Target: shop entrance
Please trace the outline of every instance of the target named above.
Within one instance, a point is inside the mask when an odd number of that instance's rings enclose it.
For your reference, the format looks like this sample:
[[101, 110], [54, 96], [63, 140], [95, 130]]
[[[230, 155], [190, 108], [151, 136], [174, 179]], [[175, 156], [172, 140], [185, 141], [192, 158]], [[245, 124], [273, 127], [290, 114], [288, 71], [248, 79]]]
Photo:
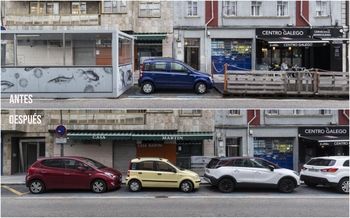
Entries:
[[39, 157], [45, 157], [45, 139], [29, 139], [27, 140], [20, 140], [19, 143], [19, 168], [18, 172], [24, 173]]

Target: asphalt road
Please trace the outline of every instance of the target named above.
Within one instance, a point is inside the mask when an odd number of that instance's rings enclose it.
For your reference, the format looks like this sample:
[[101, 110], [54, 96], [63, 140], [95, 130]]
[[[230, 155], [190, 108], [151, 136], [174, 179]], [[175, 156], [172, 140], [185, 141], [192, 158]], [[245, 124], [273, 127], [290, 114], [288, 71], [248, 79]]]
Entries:
[[220, 193], [216, 188], [209, 185], [203, 185], [197, 190], [191, 193], [183, 193], [176, 189], [144, 189], [140, 192], [135, 193], [129, 192], [127, 187], [124, 185], [119, 189], [100, 194], [95, 194], [87, 190], [61, 190], [49, 191], [38, 195], [30, 194], [24, 185], [13, 185], [11, 186], [2, 186], [1, 213], [2, 217], [19, 217], [28, 216], [32, 217], [45, 216], [58, 216], [62, 217], [71, 216], [75, 217], [94, 216], [109, 216], [113, 217], [120, 216], [154, 217], [158, 216], [163, 217], [176, 216], [189, 217], [199, 216], [214, 217], [222, 216], [235, 217], [260, 217], [264, 216], [271, 217], [349, 217], [349, 195], [339, 194], [332, 189], [327, 187], [322, 187], [310, 188], [303, 185], [298, 188], [291, 194], [284, 194], [272, 189], [239, 189], [229, 194]]

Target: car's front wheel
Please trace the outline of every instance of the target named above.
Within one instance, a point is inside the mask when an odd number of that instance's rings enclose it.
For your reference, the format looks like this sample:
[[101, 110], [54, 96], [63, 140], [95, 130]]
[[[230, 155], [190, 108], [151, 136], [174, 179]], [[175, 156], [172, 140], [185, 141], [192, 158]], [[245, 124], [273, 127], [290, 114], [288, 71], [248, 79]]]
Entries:
[[293, 191], [295, 187], [294, 182], [290, 179], [283, 179], [280, 183], [278, 188], [280, 192], [287, 193], [289, 193], [293, 192]]
[[198, 82], [195, 86], [195, 92], [198, 94], [203, 94], [207, 91], [207, 87], [205, 83], [203, 82]]
[[191, 192], [193, 190], [193, 186], [191, 182], [186, 180], [187, 181], [183, 181], [180, 185], [180, 190], [184, 192]]
[[229, 193], [233, 191], [234, 189], [234, 182], [230, 179], [226, 178], [224, 179], [223, 179], [219, 182], [218, 187], [221, 192], [225, 193]]
[[153, 93], [154, 89], [154, 84], [151, 82], [144, 82], [141, 87], [143, 93], [148, 94], [149, 94]]
[[337, 190], [340, 193], [349, 194], [349, 178], [344, 178], [338, 183]]
[[91, 186], [91, 190], [96, 193], [101, 193], [106, 191], [107, 187], [106, 188], [106, 184], [103, 180], [99, 179], [97, 179], [93, 181]]
[[137, 192], [141, 190], [141, 186], [142, 187], [140, 182], [136, 180], [131, 180], [129, 183], [129, 190], [133, 192]]
[[44, 192], [45, 191], [45, 187], [44, 183], [40, 180], [34, 180], [30, 182], [29, 185], [29, 189], [31, 193], [35, 194], [39, 194]]
[[319, 184], [311, 182], [307, 181], [304, 181], [305, 184], [309, 187], [315, 187]]

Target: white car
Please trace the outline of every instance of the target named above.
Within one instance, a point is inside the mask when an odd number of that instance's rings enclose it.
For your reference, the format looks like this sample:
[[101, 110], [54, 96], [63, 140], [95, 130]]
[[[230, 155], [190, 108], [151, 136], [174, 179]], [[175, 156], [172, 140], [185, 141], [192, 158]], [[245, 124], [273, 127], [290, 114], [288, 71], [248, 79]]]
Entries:
[[323, 185], [327, 185], [331, 187], [335, 187], [338, 192], [343, 193], [349, 193], [349, 156], [329, 156], [325, 157], [319, 157], [311, 158], [307, 163], [303, 165], [300, 173], [301, 175], [301, 179], [307, 186], [311, 187], [315, 187], [320, 184]]
[[210, 183], [210, 185], [217, 186], [220, 191], [226, 193], [232, 192], [236, 188], [275, 188], [284, 193], [292, 193], [296, 187], [300, 186], [300, 178], [298, 173], [288, 169], [282, 168], [262, 158], [250, 157], [223, 157], [221, 158], [212, 158], [205, 168], [205, 173], [203, 179]]

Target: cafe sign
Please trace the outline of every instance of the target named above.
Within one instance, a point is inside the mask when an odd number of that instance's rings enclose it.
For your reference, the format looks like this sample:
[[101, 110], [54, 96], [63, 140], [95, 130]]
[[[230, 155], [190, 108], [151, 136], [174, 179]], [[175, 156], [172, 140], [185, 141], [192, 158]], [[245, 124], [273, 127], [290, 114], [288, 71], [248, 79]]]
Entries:
[[259, 38], [277, 38], [281, 37], [300, 38], [307, 38], [309, 34], [310, 29], [298, 28], [257, 28], [256, 31], [256, 36]]
[[349, 134], [349, 127], [299, 127], [298, 132], [301, 136], [320, 136], [325, 135], [342, 136], [348, 136]]

